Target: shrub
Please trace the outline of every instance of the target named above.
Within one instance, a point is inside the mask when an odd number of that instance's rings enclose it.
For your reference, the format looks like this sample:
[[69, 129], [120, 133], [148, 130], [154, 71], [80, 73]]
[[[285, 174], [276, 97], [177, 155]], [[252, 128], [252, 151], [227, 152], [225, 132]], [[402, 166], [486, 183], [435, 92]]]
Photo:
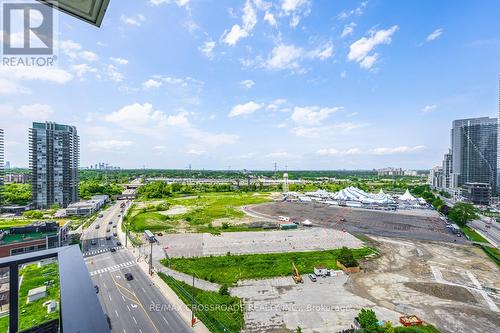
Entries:
[[224, 284], [220, 287], [219, 292], [219, 294], [223, 296], [225, 295], [229, 295], [229, 290], [228, 285]]
[[352, 250], [346, 247], [343, 247], [340, 251], [338, 258], [338, 261], [342, 263], [344, 266], [349, 267], [355, 267], [359, 266], [357, 261], [354, 257]]

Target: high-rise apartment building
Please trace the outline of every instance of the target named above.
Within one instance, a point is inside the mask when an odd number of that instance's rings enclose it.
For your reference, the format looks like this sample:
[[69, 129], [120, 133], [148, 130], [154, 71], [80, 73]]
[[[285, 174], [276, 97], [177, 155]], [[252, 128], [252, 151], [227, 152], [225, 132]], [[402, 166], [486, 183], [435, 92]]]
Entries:
[[57, 124], [53, 122], [40, 123], [34, 122], [33, 126], [30, 130], [30, 166], [32, 173], [32, 196], [33, 202], [37, 208], [48, 208], [56, 204], [62, 207], [66, 207], [70, 203], [78, 201], [78, 177], [79, 155], [79, 137], [77, 133], [76, 127], [72, 126]]
[[3, 202], [3, 196], [2, 198], [3, 192], [4, 170], [4, 133], [3, 129], [0, 129], [0, 206], [2, 206]]
[[496, 189], [497, 187], [496, 195], [499, 196], [500, 194], [500, 76], [499, 74], [498, 81], [498, 116], [497, 120], [498, 124], [497, 123], [498, 128], [497, 137], [497, 184]]
[[498, 119], [494, 118], [483, 117], [481, 118], [462, 119], [453, 121], [451, 133], [452, 149], [452, 176], [453, 187], [457, 188], [462, 186], [467, 183], [482, 183], [490, 185], [493, 193], [496, 193], [497, 183], [497, 163], [498, 127]]
[[453, 188], [452, 176], [453, 168], [453, 159], [452, 155], [451, 150], [446, 154], [444, 155], [442, 169], [443, 176], [442, 185], [443, 189], [446, 190]]

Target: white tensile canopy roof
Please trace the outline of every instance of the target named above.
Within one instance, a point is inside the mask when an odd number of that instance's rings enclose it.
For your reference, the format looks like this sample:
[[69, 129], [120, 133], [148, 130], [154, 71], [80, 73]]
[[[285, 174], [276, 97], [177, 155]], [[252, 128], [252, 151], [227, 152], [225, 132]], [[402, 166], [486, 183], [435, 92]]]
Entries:
[[348, 187], [332, 195], [332, 199], [337, 200], [350, 201], [354, 201], [361, 202], [367, 204], [387, 204], [393, 202], [392, 198], [391, 198], [382, 191], [377, 194], [368, 193], [358, 188], [354, 187]]
[[409, 190], [407, 189], [405, 193], [401, 196], [399, 198], [400, 201], [417, 201], [417, 200], [414, 196], [410, 194]]
[[312, 225], [312, 222], [307, 219], [301, 223], [304, 225]]

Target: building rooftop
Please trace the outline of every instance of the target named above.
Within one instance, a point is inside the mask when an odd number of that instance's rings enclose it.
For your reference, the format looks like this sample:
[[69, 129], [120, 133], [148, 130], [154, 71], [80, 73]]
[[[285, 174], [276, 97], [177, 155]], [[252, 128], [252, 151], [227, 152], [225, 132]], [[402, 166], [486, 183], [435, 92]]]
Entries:
[[17, 234], [5, 234], [3, 238], [0, 241], [0, 245], [22, 242], [30, 240], [35, 240], [44, 239], [46, 236], [53, 235], [57, 232], [33, 232], [35, 233]]

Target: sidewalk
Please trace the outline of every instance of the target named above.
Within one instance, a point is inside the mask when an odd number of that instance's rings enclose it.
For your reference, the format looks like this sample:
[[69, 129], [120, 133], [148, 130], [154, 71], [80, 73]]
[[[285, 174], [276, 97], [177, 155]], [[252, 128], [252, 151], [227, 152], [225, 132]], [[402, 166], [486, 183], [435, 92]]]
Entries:
[[[139, 261], [137, 264], [150, 278], [154, 286], [157, 287], [180, 316], [184, 321], [190, 325], [192, 315], [190, 310], [174, 292], [170, 288], [156, 273], [151, 276], [148, 273], [149, 269], [149, 265], [144, 261]], [[198, 321], [196, 325], [192, 328], [193, 332], [202, 333], [211, 333], [202, 322]]]
[[[162, 266], [159, 270], [156, 266], [155, 269], [163, 273], [171, 276], [175, 279], [186, 283], [190, 285], [192, 284], [192, 276], [187, 274], [170, 269]], [[218, 292], [220, 288], [219, 284], [195, 278], [195, 288], [201, 289], [209, 291]]]

